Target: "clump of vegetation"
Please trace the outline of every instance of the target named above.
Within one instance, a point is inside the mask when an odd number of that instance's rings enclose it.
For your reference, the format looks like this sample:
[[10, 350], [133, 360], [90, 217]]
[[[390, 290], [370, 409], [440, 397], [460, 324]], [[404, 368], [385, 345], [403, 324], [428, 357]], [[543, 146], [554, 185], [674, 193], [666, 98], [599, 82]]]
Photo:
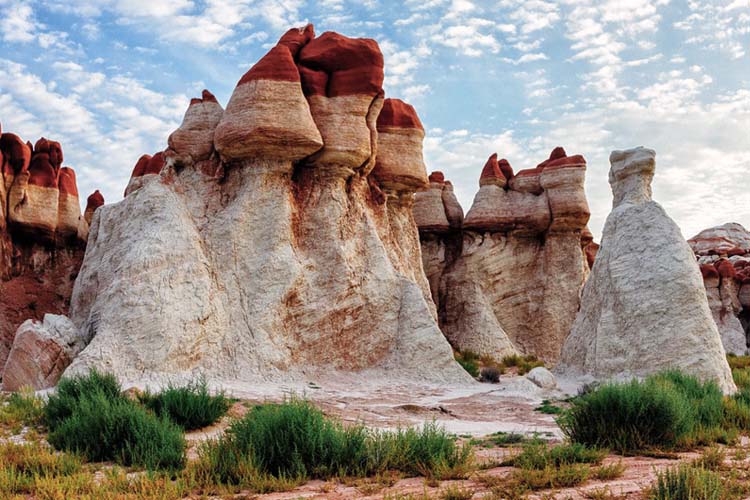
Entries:
[[50, 397], [45, 413], [50, 432], [48, 438], [49, 442], [58, 449], [83, 454], [88, 460], [97, 461], [112, 460], [123, 465], [138, 465], [153, 469], [178, 469], [184, 465], [185, 441], [180, 428], [165, 418], [156, 417], [137, 404], [122, 395], [119, 384], [113, 376], [93, 371], [89, 374], [61, 380], [56, 394]]
[[599, 464], [607, 454], [607, 449], [590, 448], [578, 443], [562, 444], [551, 447], [542, 442], [531, 442], [524, 446], [522, 452], [509, 460], [504, 464], [522, 468], [542, 470], [548, 467], [558, 468], [562, 466], [576, 464]]
[[559, 414], [563, 413], [564, 409], [551, 403], [549, 400], [543, 400], [540, 406], [536, 407], [534, 410], [545, 414]]
[[479, 377], [480, 373], [479, 361], [479, 357], [477, 354], [470, 351], [465, 351], [463, 352], [456, 352], [454, 355], [455, 360], [474, 378]]
[[713, 446], [704, 450], [704, 451], [701, 457], [693, 461], [693, 465], [700, 468], [717, 471], [722, 466], [726, 458], [726, 452], [721, 448], [717, 446]]
[[482, 382], [495, 383], [499, 382], [500, 376], [502, 374], [501, 370], [497, 367], [493, 366], [482, 367], [480, 374], [480, 379]]
[[22, 426], [36, 426], [42, 424], [44, 417], [44, 403], [41, 398], [36, 397], [31, 389], [12, 393], [0, 408], [0, 425], [13, 428], [14, 432], [18, 432]]
[[562, 415], [558, 421], [563, 431], [572, 441], [592, 446], [608, 447], [622, 453], [638, 451], [654, 447], [671, 448], [728, 440], [732, 438], [732, 429], [726, 426], [723, 395], [715, 382], [701, 382], [697, 378], [674, 371], [666, 371], [639, 381], [635, 380], [624, 384], [606, 384], [571, 400], [572, 407]]
[[139, 400], [144, 406], [152, 411], [157, 415], [165, 417], [186, 430], [192, 430], [202, 428], [214, 423], [226, 414], [230, 406], [230, 400], [222, 393], [211, 396], [205, 378], [178, 388], [170, 384], [164, 391], [154, 394], [147, 391], [139, 396]]
[[593, 475], [596, 479], [605, 481], [608, 480], [612, 480], [621, 477], [624, 473], [627, 467], [620, 461], [614, 462], [605, 465], [601, 465], [593, 470]]
[[308, 479], [348, 475], [353, 476], [371, 475], [389, 470], [445, 478], [467, 473], [470, 469], [471, 455], [469, 446], [460, 447], [442, 428], [429, 424], [420, 429], [401, 429], [394, 432], [369, 431], [362, 425], [348, 426], [324, 416], [322, 412], [307, 401], [294, 399], [282, 404], [268, 404], [256, 406], [244, 418], [233, 423], [223, 438], [205, 445], [199, 452], [203, 470], [214, 470], [217, 481], [238, 484], [247, 470], [277, 478]]
[[544, 366], [543, 362], [537, 359], [537, 357], [533, 355], [528, 355], [522, 356], [516, 354], [512, 355], [506, 356], [502, 359], [501, 365], [505, 368], [516, 367], [519, 375], [524, 375], [536, 367]]
[[45, 423], [50, 429], [54, 429], [59, 423], [73, 414], [77, 408], [81, 400], [93, 395], [100, 395], [109, 400], [124, 399], [119, 382], [113, 374], [103, 373], [93, 369], [86, 375], [79, 375], [72, 377], [67, 377], [60, 380], [55, 393], [49, 398], [45, 407]]
[[695, 500], [720, 500], [726, 498], [726, 494], [722, 478], [715, 472], [686, 464], [681, 464], [658, 473], [656, 482], [651, 489], [648, 496], [649, 500], [680, 500], [684, 499]]

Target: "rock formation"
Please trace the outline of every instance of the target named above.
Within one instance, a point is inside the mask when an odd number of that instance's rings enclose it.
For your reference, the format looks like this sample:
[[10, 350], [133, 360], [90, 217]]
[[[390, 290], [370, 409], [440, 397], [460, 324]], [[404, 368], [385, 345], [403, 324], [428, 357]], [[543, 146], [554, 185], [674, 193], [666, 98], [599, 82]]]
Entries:
[[[88, 225], [87, 217], [81, 214], [75, 172], [71, 168], [62, 166], [63, 155], [60, 143], [43, 138], [39, 139], [33, 147], [14, 134], [5, 132], [0, 135], [0, 161], [4, 178], [0, 185], [0, 291], [3, 299], [0, 303], [0, 368], [5, 389], [26, 384], [39, 388], [48, 386], [43, 379], [50, 373], [52, 358], [39, 355], [42, 343], [49, 348], [51, 341], [30, 340], [30, 328], [18, 328], [28, 317], [41, 321], [45, 313], [67, 313], [74, 282], [84, 254]], [[32, 359], [45, 366], [30, 365]], [[10, 367], [7, 371], [2, 370], [6, 365]]]
[[452, 350], [438, 328], [421, 261], [418, 233], [412, 214], [414, 192], [428, 186], [422, 155], [423, 129], [412, 106], [383, 98], [383, 58], [376, 42], [327, 33], [315, 38], [312, 26], [292, 30], [240, 79], [224, 112], [204, 94], [201, 102], [193, 101], [180, 128], [170, 136], [169, 146], [158, 161], [145, 156], [137, 164], [123, 201], [97, 209], [91, 225], [87, 252], [74, 289], [70, 315], [84, 347], [67, 370], [71, 373], [96, 367], [112, 371], [124, 380], [187, 376], [202, 372], [216, 378], [248, 380], [336, 376], [337, 371], [369, 373], [387, 370], [387, 377], [459, 381], [469, 378], [453, 359]]
[[612, 211], [606, 221], [600, 248], [593, 268], [582, 294], [581, 307], [569, 336], [564, 344], [557, 372], [564, 377], [598, 379], [640, 377], [668, 368], [678, 368], [702, 378], [716, 381], [724, 392], [730, 393], [736, 390], [717, 328], [711, 316], [699, 268], [691, 250], [677, 226], [651, 197], [651, 183], [655, 168], [655, 152], [644, 147], [611, 153], [609, 179], [614, 198]]
[[591, 242], [591, 235], [586, 228], [589, 212], [583, 185], [586, 167], [585, 160], [579, 155], [569, 157], [561, 147], [554, 149], [550, 157], [535, 168], [514, 173], [508, 161], [493, 154], [482, 169], [473, 205], [464, 219], [450, 185], [438, 171], [430, 176], [430, 190], [417, 194], [414, 213], [420, 232], [424, 267], [438, 311], [441, 328], [454, 347], [498, 358], [518, 352], [535, 355], [551, 364], [557, 360], [562, 343], [569, 331], [579, 304], [581, 289], [589, 269], [582, 248]]
[[728, 223], [723, 225], [707, 229], [687, 241], [695, 253], [703, 276], [710, 309], [719, 330], [725, 350], [729, 353], [740, 355], [746, 354], [748, 350], [748, 337], [750, 333], [750, 233], [738, 223]]

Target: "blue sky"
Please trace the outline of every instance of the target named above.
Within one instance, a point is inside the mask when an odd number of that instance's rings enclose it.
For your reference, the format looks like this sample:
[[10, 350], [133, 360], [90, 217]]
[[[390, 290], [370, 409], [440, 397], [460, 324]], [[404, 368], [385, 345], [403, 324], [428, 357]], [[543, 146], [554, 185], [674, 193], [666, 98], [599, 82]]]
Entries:
[[429, 170], [441, 170], [453, 181], [465, 211], [470, 207], [483, 163], [493, 151], [508, 159], [516, 170], [536, 166], [557, 144], [588, 158], [587, 193], [592, 211], [591, 230], [598, 236], [612, 202], [607, 179], [609, 151], [642, 145], [657, 149], [657, 169], [653, 195], [679, 223], [686, 238], [706, 227], [734, 220], [750, 227], [750, 0], [506, 0], [486, 1], [452, 0], [359, 1], [337, 0], [208, 0], [0, 0], [0, 121], [5, 131], [13, 131], [32, 141], [42, 135], [62, 141], [67, 165], [76, 169], [82, 198], [98, 187], [109, 202], [119, 201], [137, 157], [166, 148], [166, 136], [179, 125], [190, 98], [206, 87], [225, 105], [238, 79], [290, 27], [313, 22], [317, 33], [332, 30], [350, 36], [376, 38], [386, 59], [386, 95], [403, 98], [415, 106], [427, 130], [425, 158]]

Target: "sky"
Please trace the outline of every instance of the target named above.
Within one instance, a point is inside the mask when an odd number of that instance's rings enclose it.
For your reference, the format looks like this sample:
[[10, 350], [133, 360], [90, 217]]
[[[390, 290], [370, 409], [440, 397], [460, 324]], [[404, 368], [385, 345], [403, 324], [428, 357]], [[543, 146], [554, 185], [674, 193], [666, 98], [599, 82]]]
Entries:
[[589, 226], [598, 239], [613, 198], [607, 180], [610, 151], [644, 145], [658, 152], [653, 194], [689, 237], [705, 228], [734, 220], [750, 228], [750, 0], [492, 0], [359, 0], [0, 0], [0, 121], [3, 131], [14, 132], [33, 142], [41, 135], [62, 142], [66, 163], [76, 170], [82, 199], [99, 188], [109, 203], [119, 201], [138, 156], [166, 149], [167, 136], [178, 127], [190, 99], [208, 87], [225, 106], [238, 80], [290, 28], [312, 22], [318, 34], [328, 31], [378, 40], [385, 59], [385, 96], [401, 98], [415, 106], [426, 130], [424, 153], [428, 171], [441, 170], [452, 180], [465, 211], [470, 207], [484, 162], [495, 151], [517, 170], [535, 167], [557, 145], [587, 158], [586, 190], [592, 214]]

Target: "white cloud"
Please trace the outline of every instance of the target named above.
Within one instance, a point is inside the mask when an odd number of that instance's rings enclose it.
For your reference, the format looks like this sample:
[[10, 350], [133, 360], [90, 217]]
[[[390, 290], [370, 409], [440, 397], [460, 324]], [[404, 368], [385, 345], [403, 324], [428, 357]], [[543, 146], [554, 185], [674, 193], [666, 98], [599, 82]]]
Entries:
[[37, 27], [33, 15], [33, 10], [29, 4], [25, 2], [6, 2], [0, 3], [3, 13], [0, 17], [0, 32], [4, 41], [9, 42], [16, 42], [27, 43], [32, 41], [36, 38], [35, 34]]

